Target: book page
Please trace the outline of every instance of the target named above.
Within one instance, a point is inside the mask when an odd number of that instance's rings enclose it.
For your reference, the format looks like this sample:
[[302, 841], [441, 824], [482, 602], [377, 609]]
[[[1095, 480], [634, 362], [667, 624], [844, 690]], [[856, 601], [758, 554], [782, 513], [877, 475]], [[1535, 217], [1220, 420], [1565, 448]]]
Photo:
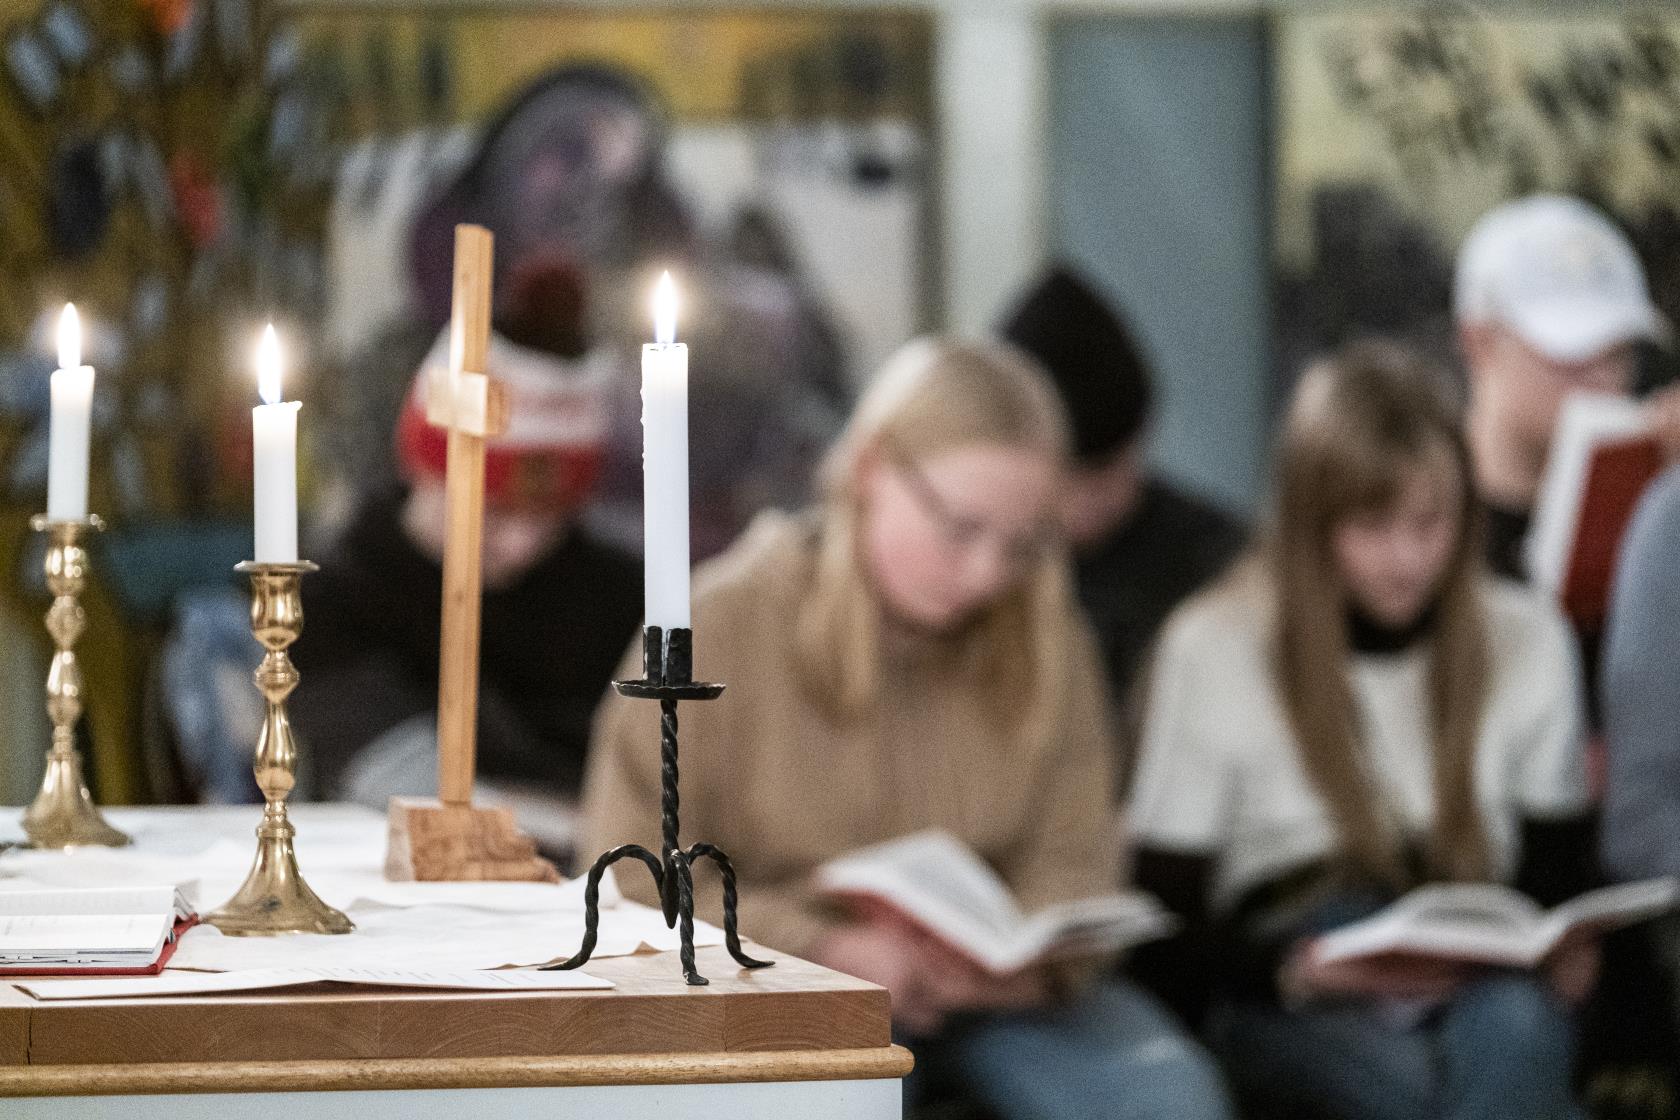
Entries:
[[108, 915], [61, 915], [0, 915], [0, 961], [63, 959], [83, 956], [98, 957], [121, 953], [154, 954], [162, 945], [168, 928], [165, 916], [149, 914]]
[[1680, 907], [1680, 879], [1665, 877], [1610, 886], [1587, 892], [1557, 907], [1550, 916], [1550, 925], [1555, 940], [1578, 930], [1611, 931], [1666, 913]]
[[1149, 896], [1112, 894], [1072, 900], [1023, 917], [1008, 887], [975, 853], [949, 833], [932, 831], [916, 834], [840, 857], [819, 869], [816, 882], [825, 892], [872, 905], [882, 904], [922, 926], [937, 937], [993, 972], [1007, 973], [1034, 962], [1053, 948], [1058, 955], [1107, 952], [1165, 935], [1173, 921]]
[[1528, 929], [1543, 918], [1544, 912], [1533, 900], [1513, 889], [1499, 884], [1432, 884], [1414, 890], [1395, 904], [1394, 910], [1417, 922], [1451, 924], [1460, 922], [1488, 928]]
[[1034, 957], [1096, 954], [1125, 949], [1170, 935], [1178, 926], [1178, 921], [1151, 896], [1135, 892], [1067, 901], [1035, 912], [1027, 922], [1028, 935], [1022, 947]]
[[878, 893], [924, 917], [957, 922], [972, 931], [998, 937], [1014, 936], [1020, 929], [1023, 917], [1007, 887], [977, 855], [948, 832], [927, 831], [875, 846], [835, 859], [818, 871], [819, 882], [828, 890]]
[[1532, 965], [1543, 952], [1548, 935], [1545, 915], [1534, 902], [1512, 889], [1496, 884], [1436, 884], [1420, 888], [1372, 917], [1337, 929], [1320, 939], [1319, 955], [1326, 962], [1389, 954], [1414, 954], [1524, 967]]
[[99, 887], [40, 890], [0, 890], [0, 915], [42, 915], [155, 914], [160, 917], [173, 913], [177, 907], [177, 887], [170, 884], [139, 887]]

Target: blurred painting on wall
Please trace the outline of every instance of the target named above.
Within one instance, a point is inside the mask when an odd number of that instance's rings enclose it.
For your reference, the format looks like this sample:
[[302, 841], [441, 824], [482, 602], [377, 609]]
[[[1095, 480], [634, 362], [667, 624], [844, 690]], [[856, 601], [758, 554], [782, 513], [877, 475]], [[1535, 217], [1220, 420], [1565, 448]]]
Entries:
[[329, 253], [328, 341], [342, 349], [377, 332], [380, 320], [401, 316], [414, 296], [401, 272], [400, 239], [387, 235], [403, 225], [431, 182], [449, 175], [490, 113], [539, 76], [565, 64], [599, 64], [622, 72], [646, 87], [669, 120], [662, 158], [680, 204], [714, 247], [794, 275], [831, 317], [851, 385], [926, 323], [935, 279], [929, 269], [930, 24], [916, 14], [761, 11], [611, 13], [570, 10], [349, 11], [304, 5], [297, 10], [305, 49], [341, 99], [354, 134], [341, 164]]
[[[1573, 193], [1603, 207], [1628, 231], [1643, 257], [1656, 301], [1673, 317], [1680, 306], [1680, 18], [1601, 11], [1595, 14], [1476, 12], [1456, 7], [1396, 11], [1371, 7], [1277, 16], [1275, 23], [1276, 116], [1274, 216], [1277, 370], [1286, 378], [1310, 355], [1360, 332], [1399, 333], [1453, 364], [1450, 301], [1453, 255], [1476, 218], [1501, 201], [1537, 192]], [[1672, 355], [1648, 354], [1648, 378], [1672, 377]]]

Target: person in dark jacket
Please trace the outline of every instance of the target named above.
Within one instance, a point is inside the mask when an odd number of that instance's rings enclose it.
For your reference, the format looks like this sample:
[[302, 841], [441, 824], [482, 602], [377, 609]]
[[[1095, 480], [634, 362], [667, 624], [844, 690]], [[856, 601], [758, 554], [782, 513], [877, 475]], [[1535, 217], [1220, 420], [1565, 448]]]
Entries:
[[1099, 638], [1116, 699], [1126, 699], [1135, 675], [1164, 620], [1177, 605], [1222, 572], [1243, 546], [1246, 531], [1233, 517], [1153, 473], [1145, 460], [1145, 446], [1156, 393], [1146, 359], [1123, 322], [1090, 282], [1069, 267], [1057, 265], [1022, 300], [1003, 323], [1002, 334], [1039, 360], [1049, 373], [1070, 415], [1077, 466], [1063, 506], [1063, 523], [1075, 549], [1078, 593]]

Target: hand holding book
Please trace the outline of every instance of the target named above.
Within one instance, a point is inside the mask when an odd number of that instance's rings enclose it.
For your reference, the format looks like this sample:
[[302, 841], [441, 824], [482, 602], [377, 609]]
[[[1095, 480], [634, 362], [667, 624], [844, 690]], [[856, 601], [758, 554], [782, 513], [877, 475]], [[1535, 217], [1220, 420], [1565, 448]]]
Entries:
[[1599, 935], [1665, 914], [1680, 905], [1680, 881], [1664, 878], [1607, 887], [1591, 891], [1547, 912], [1516, 890], [1496, 884], [1433, 884], [1414, 891], [1372, 917], [1334, 930], [1316, 941], [1316, 956], [1325, 964], [1404, 958], [1417, 958], [1473, 965], [1526, 969], [1542, 968], [1575, 945], [1595, 943]]
[[1462, 962], [1407, 954], [1396, 954], [1350, 959], [1325, 959], [1322, 938], [1308, 938], [1297, 943], [1286, 958], [1278, 978], [1279, 993], [1286, 1005], [1303, 1004], [1319, 998], [1362, 998], [1437, 1003], [1451, 997], [1472, 973], [1472, 968]]
[[[1326, 957], [1325, 938], [1312, 938], [1299, 941], [1287, 956], [1278, 976], [1278, 990], [1285, 1005], [1302, 1005], [1321, 998], [1356, 998], [1398, 1001], [1433, 1006], [1451, 998], [1467, 982], [1484, 969], [1473, 962], [1401, 950], [1355, 957]], [[1581, 935], [1565, 939], [1534, 965], [1561, 999], [1572, 1004], [1581, 1004], [1596, 988], [1602, 955], [1597, 935]]]
[[1043, 1005], [1049, 998], [1048, 978], [1042, 968], [1033, 966], [1005, 976], [989, 973], [908, 921], [881, 914], [876, 920], [848, 923], [832, 930], [810, 952], [814, 962], [880, 985], [891, 993], [894, 1021], [915, 1035], [936, 1034], [950, 1015], [985, 1010], [1021, 1010]]
[[1171, 921], [1158, 904], [1144, 896], [1111, 894], [1067, 901], [1030, 914], [1022, 913], [1008, 885], [974, 852], [949, 833], [928, 830], [835, 858], [816, 872], [816, 887], [844, 908], [852, 920], [833, 930], [810, 954], [823, 965], [881, 984], [892, 993], [895, 1020], [916, 1034], [937, 1030], [947, 1016], [966, 1011], [1023, 1009], [1045, 1004], [1052, 993], [1051, 961], [1071, 957], [1097, 957], [1166, 933]]

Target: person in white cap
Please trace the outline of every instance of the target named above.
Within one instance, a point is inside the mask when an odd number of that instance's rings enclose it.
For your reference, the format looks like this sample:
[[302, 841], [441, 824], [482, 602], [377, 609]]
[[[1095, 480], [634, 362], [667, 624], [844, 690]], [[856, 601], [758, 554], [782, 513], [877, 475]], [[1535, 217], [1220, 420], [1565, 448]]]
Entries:
[[[1671, 326], [1651, 300], [1640, 260], [1625, 235], [1600, 210], [1572, 197], [1538, 195], [1501, 205], [1479, 219], [1459, 251], [1454, 289], [1454, 314], [1469, 375], [1468, 433], [1474, 453], [1477, 483], [1487, 509], [1488, 559], [1500, 574], [1523, 579], [1522, 548], [1561, 403], [1572, 391], [1633, 392], [1639, 342], [1667, 343]], [[1655, 424], [1668, 447], [1680, 452], [1680, 392], [1669, 390], [1649, 399]]]

